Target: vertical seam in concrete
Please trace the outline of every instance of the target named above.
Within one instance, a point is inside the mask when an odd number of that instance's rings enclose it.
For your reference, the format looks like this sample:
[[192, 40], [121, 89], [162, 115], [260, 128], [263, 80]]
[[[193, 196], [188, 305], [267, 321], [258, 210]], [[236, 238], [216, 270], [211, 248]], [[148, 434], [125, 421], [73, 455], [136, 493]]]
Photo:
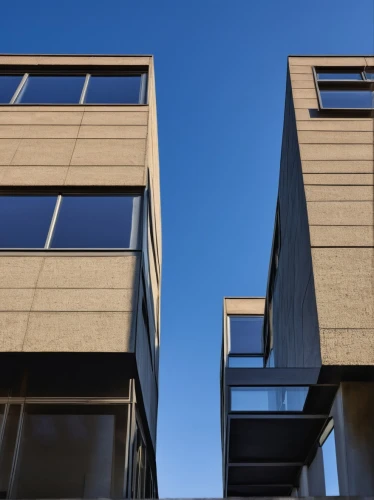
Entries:
[[43, 257], [43, 260], [39, 270], [38, 274], [33, 291], [33, 293], [29, 311], [28, 312], [27, 322], [26, 326], [25, 333], [21, 349], [21, 352], [24, 352], [24, 347], [27, 335], [29, 324], [30, 317], [33, 307], [35, 297], [39, 279], [45, 263], [46, 257]]
[[24, 138], [20, 138], [19, 141], [19, 142], [11, 159], [9, 163], [9, 165], [7, 165], [7, 167], [11, 166], [15, 156], [23, 139]]
[[74, 144], [71, 155], [66, 173], [63, 183], [63, 186], [65, 186], [69, 171], [70, 171], [71, 164], [72, 158], [73, 157], [76, 145], [79, 135], [82, 124], [85, 111], [83, 106], [82, 114], [80, 122], [78, 126], [77, 136], [76, 136]]

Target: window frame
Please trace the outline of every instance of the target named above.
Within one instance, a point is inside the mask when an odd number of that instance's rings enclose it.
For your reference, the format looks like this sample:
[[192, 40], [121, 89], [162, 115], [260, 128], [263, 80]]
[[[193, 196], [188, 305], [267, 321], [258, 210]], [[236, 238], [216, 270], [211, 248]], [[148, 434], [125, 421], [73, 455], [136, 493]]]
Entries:
[[[19, 247], [0, 247], [0, 253], [7, 252], [98, 252], [128, 252], [141, 251], [142, 247], [142, 240], [141, 236], [142, 228], [142, 220], [143, 202], [144, 194], [139, 190], [113, 191], [79, 190], [77, 191], [68, 189], [66, 190], [49, 190], [45, 191], [39, 190], [35, 191], [21, 190], [11, 191], [0, 190], [0, 196], [31, 196], [56, 195], [56, 204], [53, 212], [45, 242], [44, 247], [37, 248]], [[103, 196], [107, 197], [112, 196], [132, 196], [136, 201], [134, 204], [132, 215], [132, 221], [129, 247], [102, 247], [98, 248], [86, 247], [79, 247], [59, 248], [50, 246], [54, 232], [62, 199], [65, 195], [82, 196]]]
[[[127, 70], [119, 69], [106, 69], [102, 68], [97, 70], [89, 69], [79, 70], [79, 68], [71, 68], [67, 69], [63, 66], [60, 71], [54, 67], [46, 67], [42, 69], [32, 69], [24, 71], [17, 68], [5, 69], [0, 69], [0, 75], [23, 75], [23, 76], [9, 103], [0, 103], [1, 106], [86, 106], [148, 106], [148, 71], [141, 67], [137, 70], [132, 68]], [[16, 102], [27, 81], [30, 76], [85, 76], [85, 79], [79, 101], [75, 103], [28, 103]], [[140, 76], [140, 83], [138, 103], [86, 103], [85, 100], [90, 78], [92, 76]]]
[[[228, 359], [232, 357], [264, 357], [264, 348], [263, 333], [262, 331], [261, 338], [262, 348], [262, 352], [244, 353], [231, 353], [231, 317], [241, 318], [245, 317], [254, 318], [262, 318], [262, 322], [264, 326], [264, 316], [259, 314], [227, 314], [227, 330], [228, 334], [227, 349], [227, 353]], [[263, 330], [263, 326], [262, 329]]]
[[[317, 98], [319, 111], [333, 113], [358, 113], [368, 115], [372, 115], [374, 111], [374, 100], [371, 108], [346, 108], [342, 107], [338, 108], [324, 107], [320, 91], [328, 90], [333, 91], [367, 90], [373, 92], [373, 100], [374, 98], [374, 80], [370, 80], [366, 78], [366, 67], [359, 66], [357, 67], [347, 66], [327, 67], [313, 66], [312, 71]], [[330, 79], [318, 80], [318, 71], [330, 72], [334, 73], [354, 71], [361, 74], [362, 80], [335, 79]]]

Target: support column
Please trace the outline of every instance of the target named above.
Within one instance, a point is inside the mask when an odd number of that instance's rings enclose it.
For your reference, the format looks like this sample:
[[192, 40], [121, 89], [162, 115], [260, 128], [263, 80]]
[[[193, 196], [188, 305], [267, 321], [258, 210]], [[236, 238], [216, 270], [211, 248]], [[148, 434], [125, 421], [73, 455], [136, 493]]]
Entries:
[[374, 382], [347, 382], [341, 384], [333, 406], [332, 413], [334, 418], [337, 461], [340, 495], [347, 496], [374, 496]]

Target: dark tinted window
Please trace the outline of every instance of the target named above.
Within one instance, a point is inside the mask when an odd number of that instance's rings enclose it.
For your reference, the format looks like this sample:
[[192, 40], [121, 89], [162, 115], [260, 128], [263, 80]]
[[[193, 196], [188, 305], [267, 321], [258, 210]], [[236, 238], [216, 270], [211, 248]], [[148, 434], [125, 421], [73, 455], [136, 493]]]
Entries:
[[27, 79], [17, 99], [16, 103], [35, 104], [75, 104], [79, 103], [80, 98], [85, 80], [85, 76], [70, 76], [31, 75]]
[[243, 354], [248, 353], [262, 353], [262, 337], [263, 317], [247, 316], [230, 316], [230, 352], [233, 353]]
[[87, 92], [85, 98], [85, 103], [91, 103], [124, 104], [135, 104], [139, 103], [141, 76], [91, 76], [88, 85]]
[[27, 196], [16, 195], [12, 196], [0, 196], [0, 247], [5, 248], [43, 248], [45, 244], [52, 217], [56, 203], [57, 196]]
[[362, 76], [360, 72], [348, 72], [342, 73], [336, 72], [319, 72], [317, 73], [318, 77], [318, 80], [362, 80]]
[[16, 90], [22, 79], [23, 75], [0, 75], [0, 103], [9, 103], [11, 100]]
[[360, 91], [353, 91], [355, 90], [348, 91], [330, 91], [324, 90], [320, 92], [322, 103], [324, 108], [346, 108], [359, 109], [366, 108], [368, 109], [372, 108], [373, 98], [373, 94], [370, 90]]
[[129, 248], [131, 236], [133, 211], [133, 206], [135, 197], [122, 195], [103, 196], [95, 195], [80, 196], [72, 195], [64, 195], [62, 199], [56, 224], [51, 243], [51, 248]]
[[230, 356], [229, 358], [229, 362], [228, 364], [229, 368], [263, 368], [263, 357], [258, 357]]
[[374, 80], [374, 70], [369, 70], [371, 71], [366, 71], [365, 73], [366, 79], [370, 80]]

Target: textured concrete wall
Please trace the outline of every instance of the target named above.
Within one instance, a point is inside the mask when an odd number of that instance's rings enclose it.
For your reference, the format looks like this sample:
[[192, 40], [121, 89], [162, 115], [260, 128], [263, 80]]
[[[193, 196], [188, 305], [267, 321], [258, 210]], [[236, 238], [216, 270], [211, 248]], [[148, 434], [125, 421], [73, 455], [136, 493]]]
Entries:
[[315, 295], [306, 204], [297, 134], [296, 130], [295, 111], [293, 105], [290, 81], [288, 77], [280, 171], [279, 186], [280, 249], [278, 270], [276, 274], [272, 305], [273, 315], [273, 336], [275, 367], [315, 367], [321, 365], [318, 329], [318, 322]]
[[371, 62], [363, 57], [336, 58], [332, 57], [290, 57], [289, 63], [293, 100], [296, 112], [296, 123], [307, 206], [320, 335], [322, 363], [327, 365], [374, 364], [374, 241], [373, 228], [374, 224], [373, 181], [374, 168], [373, 155], [374, 148], [373, 119], [366, 116], [355, 115], [347, 116], [318, 112], [317, 96], [312, 73], [312, 66], [356, 66], [361, 68]]
[[[108, 187], [150, 189], [149, 213], [143, 220], [148, 227], [149, 274], [154, 313], [159, 330], [159, 293], [161, 277], [161, 221], [156, 109], [153, 57], [99, 56], [0, 56], [0, 65], [26, 66], [37, 69], [42, 65], [49, 65], [57, 70], [61, 64], [96, 69], [101, 65], [111, 67], [140, 66], [149, 68], [148, 105], [98, 106], [92, 105], [56, 106], [29, 106], [7, 105], [0, 106], [0, 189], [7, 193], [15, 189], [78, 187], [97, 187], [99, 191]], [[135, 347], [136, 316], [141, 263], [140, 253], [128, 252], [119, 253], [89, 252], [82, 254], [67, 251], [62, 254], [45, 252], [16, 254], [0, 253], [0, 351], [86, 351], [133, 351]]]

